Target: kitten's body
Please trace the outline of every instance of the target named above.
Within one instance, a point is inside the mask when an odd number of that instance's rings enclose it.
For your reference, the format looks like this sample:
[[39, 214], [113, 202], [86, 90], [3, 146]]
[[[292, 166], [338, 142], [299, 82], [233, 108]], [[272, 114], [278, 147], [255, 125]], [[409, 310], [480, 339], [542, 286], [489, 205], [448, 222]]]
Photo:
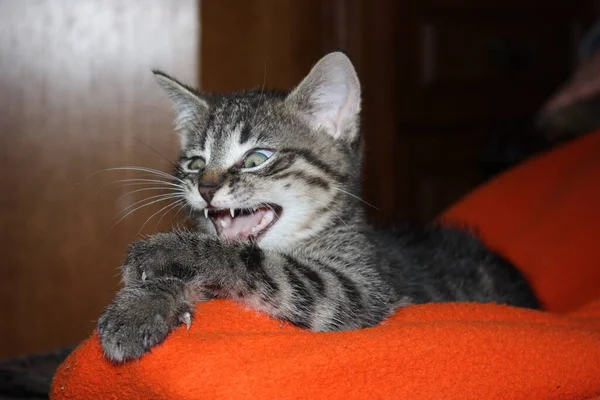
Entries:
[[466, 301], [495, 302], [526, 307], [537, 307], [537, 301], [522, 276], [506, 261], [489, 251], [477, 238], [455, 229], [436, 226], [400, 228], [394, 232], [377, 230], [366, 224], [359, 199], [362, 143], [359, 133], [360, 86], [352, 65], [342, 53], [333, 53], [323, 58], [291, 94], [251, 92], [221, 96], [202, 95], [160, 73], [157, 78], [175, 104], [182, 143], [181, 168], [177, 175], [178, 184], [195, 216], [198, 231], [161, 233], [132, 245], [123, 268], [125, 285], [99, 321], [99, 333], [105, 353], [111, 360], [120, 361], [139, 357], [164, 338], [172, 328], [183, 322], [189, 325], [194, 303], [218, 296], [229, 297], [275, 317], [318, 332], [375, 326], [401, 306], [434, 301]]

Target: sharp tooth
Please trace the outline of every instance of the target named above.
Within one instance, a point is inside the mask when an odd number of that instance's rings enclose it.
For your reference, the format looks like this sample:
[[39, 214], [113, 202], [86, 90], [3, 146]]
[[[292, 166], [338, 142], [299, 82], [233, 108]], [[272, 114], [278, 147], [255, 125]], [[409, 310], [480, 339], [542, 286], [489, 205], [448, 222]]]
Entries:
[[252, 227], [251, 231], [253, 232], [251, 233], [256, 233], [257, 229], [256, 227]]
[[275, 215], [273, 211], [270, 210], [266, 212], [265, 213], [263, 217], [260, 222], [260, 225], [264, 224], [267, 225], [273, 221], [275, 217]]
[[230, 208], [230, 214], [233, 219], [235, 217], [235, 213], [233, 208]]
[[205, 208], [204, 210], [204, 214], [205, 218], [208, 218], [208, 209]]
[[224, 218], [219, 220], [221, 227], [225, 228], [229, 226], [230, 222], [230, 221]]

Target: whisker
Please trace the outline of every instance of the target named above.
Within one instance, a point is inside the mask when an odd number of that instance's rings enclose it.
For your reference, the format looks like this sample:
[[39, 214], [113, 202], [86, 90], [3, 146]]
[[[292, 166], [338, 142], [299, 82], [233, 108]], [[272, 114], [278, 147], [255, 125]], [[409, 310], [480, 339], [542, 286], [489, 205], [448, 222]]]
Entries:
[[144, 142], [140, 139], [136, 137], [134, 137], [135, 140], [146, 147], [151, 150], [156, 154], [165, 160], [174, 167], [177, 168], [179, 166], [172, 161], [159, 152], [154, 148], [148, 144]]
[[337, 218], [349, 229], [354, 231], [340, 216], [331, 209], [328, 205], [321, 202], [315, 199], [311, 199], [327, 209]]
[[148, 222], [156, 215], [163, 211], [164, 210], [173, 207], [173, 203], [171, 203], [164, 207], [159, 210], [150, 216], [138, 231], [136, 235], [139, 235]]
[[371, 207], [378, 211], [380, 210], [375, 206], [367, 202], [358, 196], [355, 195], [338, 187], [334, 186], [333, 187], [334, 189], [338, 191], [346, 194], [354, 198]]
[[158, 183], [160, 186], [152, 186], [154, 187], [177, 192], [185, 192], [186, 188], [182, 186], [169, 184], [168, 182], [159, 181], [151, 182], [138, 182], [136, 181], [132, 182], [128, 182], [131, 180], [119, 180], [121, 181], [116, 181], [108, 183], [103, 185], [96, 191], [95, 196], [97, 197], [103, 190], [109, 186], [114, 185], [115, 188], [127, 187], [132, 186], [147, 186], [151, 183]]
[[265, 116], [258, 122], [257, 126], [261, 125], [266, 119], [269, 115], [270, 114], [265, 114]]
[[[110, 184], [114, 184], [116, 188], [120, 188], [132, 186], [147, 186], [151, 183], [139, 182], [134, 182], [130, 183], [124, 182], [126, 183], [120, 182], [114, 182]], [[164, 185], [165, 190], [173, 190], [168, 185]], [[176, 189], [174, 190], [178, 190], [180, 189]]]
[[114, 181], [102, 186], [102, 188], [101, 189], [112, 184], [121, 183], [135, 182], [142, 183], [156, 183], [162, 185], [173, 187], [181, 189], [185, 189], [187, 187], [186, 186], [166, 181], [163, 181], [155, 179], [136, 178], [132, 178], [130, 179], [123, 179]]
[[138, 204], [145, 202], [143, 201], [151, 200], [163, 197], [168, 198], [179, 197], [183, 197], [183, 195], [179, 194], [169, 193], [165, 193], [167, 194], [161, 194], [148, 197], [137, 201], [133, 203], [121, 210], [121, 212], [124, 212], [132, 207], [133, 207]]
[[168, 213], [174, 209], [178, 206], [183, 202], [185, 202], [185, 200], [176, 200], [171, 206], [171, 207], [164, 211], [160, 218], [157, 222], [156, 225], [156, 227], [157, 229], [160, 224], [160, 223]]
[[[266, 99], [266, 96], [264, 95], [264, 91], [266, 83], [266, 72], [267, 74], [266, 67], [266, 63], [264, 66], [263, 82], [262, 84], [260, 96], [262, 96], [262, 100], [263, 104]], [[256, 107], [252, 121], [251, 126], [255, 126], [254, 123], [260, 107], [260, 105]]]
[[109, 230], [109, 232], [118, 224], [129, 215], [136, 211], [140, 209], [156, 203], [168, 200], [178, 196], [173, 196], [175, 197], [167, 197], [158, 199], [146, 204], [144, 204], [130, 211], [113, 224]]
[[188, 210], [188, 213], [187, 218], [191, 220], [193, 217], [193, 215], [194, 211], [192, 207], [191, 206]]
[[156, 225], [157, 227], [166, 215], [169, 212], [174, 209], [181, 204], [186, 202], [186, 200], [185, 199], [181, 199], [179, 200], [178, 200], [173, 203], [173, 207], [167, 210], [163, 213], [161, 217], [158, 221]]
[[180, 179], [175, 176], [162, 171], [150, 168], [135, 166], [125, 166], [123, 167], [117, 167], [109, 168], [97, 171], [86, 177], [82, 180], [86, 180], [100, 173], [112, 171], [134, 171], [145, 172], [149, 173], [166, 178], [176, 180], [182, 183], [186, 183]]
[[180, 212], [187, 206], [187, 202], [184, 202], [182, 206], [181, 206], [173, 217], [174, 220]]
[[123, 194], [116, 199], [118, 200], [126, 196], [131, 195], [138, 192], [147, 191], [154, 191], [156, 190], [169, 191], [169, 193], [185, 193], [183, 190], [175, 190], [170, 188], [160, 187], [151, 187], [147, 188], [144, 188], [131, 191], [128, 192]]
[[177, 177], [171, 174], [158, 170], [150, 168], [135, 166], [126, 166], [124, 167], [116, 167], [107, 169], [106, 171], [119, 170], [127, 170], [145, 172], [167, 178], [176, 180], [182, 183], [186, 183], [184, 181]]

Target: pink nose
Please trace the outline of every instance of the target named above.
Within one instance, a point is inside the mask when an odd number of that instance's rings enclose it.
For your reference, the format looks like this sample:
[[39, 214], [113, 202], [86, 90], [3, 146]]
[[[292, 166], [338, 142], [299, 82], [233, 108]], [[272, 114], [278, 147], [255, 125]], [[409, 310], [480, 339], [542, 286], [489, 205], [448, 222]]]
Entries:
[[216, 192], [222, 185], [226, 179], [226, 175], [225, 171], [212, 169], [206, 169], [202, 174], [199, 180], [198, 185], [198, 189], [200, 194], [207, 203], [210, 204]]
[[200, 194], [205, 201], [209, 204], [213, 198], [216, 191], [217, 191], [218, 187], [214, 186], [199, 186], [198, 189]]

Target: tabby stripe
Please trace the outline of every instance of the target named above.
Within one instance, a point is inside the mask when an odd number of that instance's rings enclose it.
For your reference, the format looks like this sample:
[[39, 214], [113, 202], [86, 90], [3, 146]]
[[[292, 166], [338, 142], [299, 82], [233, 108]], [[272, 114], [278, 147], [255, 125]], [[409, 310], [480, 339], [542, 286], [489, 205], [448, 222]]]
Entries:
[[311, 260], [316, 263], [335, 277], [338, 281], [342, 289], [349, 304], [350, 311], [355, 314], [359, 314], [361, 312], [365, 310], [365, 305], [364, 307], [362, 296], [360, 292], [353, 281], [341, 272], [332, 267], [321, 262], [313, 259]]
[[239, 141], [240, 144], [244, 144], [250, 139], [252, 130], [251, 129], [250, 125], [248, 123], [244, 123], [244, 125], [241, 130]]
[[306, 174], [301, 171], [289, 171], [284, 173], [277, 175], [272, 176], [273, 179], [281, 180], [290, 177], [297, 179], [302, 180], [309, 185], [321, 187], [322, 189], [327, 190], [329, 189], [329, 183], [323, 179], [319, 177], [311, 175]]
[[309, 329], [310, 325], [311, 315], [314, 310], [315, 301], [312, 295], [304, 283], [287, 264], [283, 267], [291, 287], [293, 291], [293, 303], [297, 311], [290, 315], [285, 317], [288, 321], [302, 328]]
[[201, 134], [199, 139], [199, 144], [200, 150], [204, 151], [207, 139], [208, 133], [214, 123], [215, 116], [215, 112], [209, 112], [209, 115], [206, 123], [206, 127]]
[[[272, 278], [263, 267], [264, 255], [262, 250], [254, 246], [247, 246], [241, 251], [240, 256], [250, 275], [260, 283], [264, 285], [267, 291], [265, 294], [266, 297], [271, 298], [275, 296], [280, 290], [279, 286]], [[257, 285], [255, 285], [251, 290], [255, 289]]]
[[295, 158], [293, 154], [289, 154], [282, 157], [279, 157], [269, 164], [266, 168], [261, 171], [262, 175], [268, 176], [273, 175], [286, 169], [293, 164]]
[[360, 292], [357, 288], [353, 281], [346, 276], [332, 268], [330, 269], [335, 275], [344, 290], [346, 297], [349, 302], [351, 310], [354, 314], [358, 314], [362, 312], [365, 308], [363, 302], [362, 296]]
[[323, 280], [319, 274], [308, 266], [300, 262], [294, 258], [286, 255], [285, 258], [287, 263], [292, 266], [295, 270], [299, 272], [315, 287], [317, 291], [320, 296], [325, 296], [325, 284]]
[[328, 175], [334, 178], [339, 182], [343, 182], [347, 181], [348, 177], [337, 172], [331, 168], [331, 167], [324, 163], [315, 155], [311, 151], [304, 149], [282, 149], [278, 151], [283, 154], [293, 154], [298, 155], [305, 159], [308, 163], [318, 168]]

